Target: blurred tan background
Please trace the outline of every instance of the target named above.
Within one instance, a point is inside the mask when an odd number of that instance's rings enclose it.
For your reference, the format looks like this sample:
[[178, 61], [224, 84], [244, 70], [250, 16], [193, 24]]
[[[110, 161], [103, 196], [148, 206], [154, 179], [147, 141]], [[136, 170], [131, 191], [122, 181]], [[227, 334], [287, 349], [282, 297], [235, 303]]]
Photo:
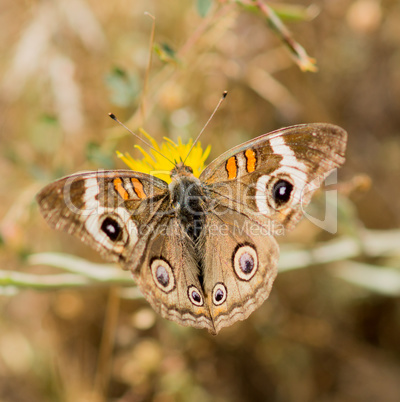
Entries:
[[[296, 40], [317, 60], [318, 72], [302, 72], [262, 16], [227, 1], [214, 2], [204, 18], [199, 11], [208, 2], [117, 0], [110, 2], [83, 0], [2, 1], [0, 5], [0, 100], [1, 104], [0, 203], [0, 402], [85, 401], [294, 401], [299, 402], [400, 401], [400, 285], [398, 231], [400, 216], [400, 3], [395, 0], [328, 0], [281, 2], [276, 4]], [[157, 140], [195, 137], [210, 115], [224, 89], [230, 94], [201, 138], [202, 145], [212, 144], [210, 160], [236, 144], [281, 127], [304, 122], [331, 122], [348, 130], [349, 142], [346, 165], [340, 170], [339, 231], [333, 236], [304, 221], [287, 239], [279, 239], [284, 251], [329, 248], [338, 239], [354, 239], [361, 249], [333, 264], [318, 264], [280, 273], [269, 300], [247, 320], [236, 324], [214, 337], [204, 331], [181, 327], [156, 316], [143, 299], [132, 299], [115, 287], [93, 285], [44, 289], [23, 283], [6, 286], [7, 271], [46, 276], [60, 273], [60, 269], [30, 263], [30, 255], [41, 252], [62, 252], [100, 263], [99, 257], [76, 240], [47, 228], [33, 199], [40, 187], [64, 175], [87, 169], [124, 168], [114, 150], [138, 155], [133, 147], [137, 140], [117, 126], [107, 115], [111, 111], [135, 130], [141, 125]], [[152, 65], [146, 82], [152, 20], [145, 11], [156, 17], [155, 46]], [[366, 249], [363, 234], [372, 235]], [[348, 280], [353, 272], [360, 272], [358, 279]], [[355, 264], [373, 271], [356, 271]], [[301, 19], [289, 19], [289, 10]], [[279, 8], [282, 4], [299, 8]]]

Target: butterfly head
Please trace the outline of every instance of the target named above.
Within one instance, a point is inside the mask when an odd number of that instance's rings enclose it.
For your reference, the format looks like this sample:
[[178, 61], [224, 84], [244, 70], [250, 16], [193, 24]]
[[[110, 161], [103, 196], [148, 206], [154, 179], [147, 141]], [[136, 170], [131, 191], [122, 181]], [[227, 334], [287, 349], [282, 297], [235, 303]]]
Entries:
[[172, 180], [176, 179], [178, 176], [182, 177], [186, 176], [188, 177], [192, 177], [193, 175], [193, 170], [190, 166], [186, 165], [181, 161], [175, 165], [174, 169], [171, 170], [170, 175]]

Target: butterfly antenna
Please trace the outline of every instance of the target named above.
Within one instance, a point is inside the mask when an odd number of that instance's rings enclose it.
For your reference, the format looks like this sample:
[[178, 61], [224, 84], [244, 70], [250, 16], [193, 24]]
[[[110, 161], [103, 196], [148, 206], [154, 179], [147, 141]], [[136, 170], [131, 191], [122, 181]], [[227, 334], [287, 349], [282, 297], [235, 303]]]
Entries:
[[210, 122], [222, 103], [226, 97], [228, 92], [226, 91], [224, 91], [222, 96], [214, 110], [209, 118], [196, 138], [191, 147], [184, 161], [183, 162], [184, 165], [194, 147], [197, 143], [200, 137]]
[[113, 113], [109, 113], [110, 118], [111, 118], [123, 127], [130, 133], [145, 144], [151, 149], [160, 155], [167, 160], [173, 165], [176, 167], [176, 163], [173, 162], [159, 151], [148, 142], [146, 141], [138, 135], [131, 130], [118, 119]]

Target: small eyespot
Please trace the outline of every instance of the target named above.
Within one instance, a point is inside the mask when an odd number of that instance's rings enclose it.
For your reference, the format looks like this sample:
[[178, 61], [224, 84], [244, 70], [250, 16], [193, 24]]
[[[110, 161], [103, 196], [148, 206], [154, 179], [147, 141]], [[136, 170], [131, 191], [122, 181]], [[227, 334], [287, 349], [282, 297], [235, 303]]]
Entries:
[[151, 269], [153, 279], [157, 287], [166, 293], [169, 292], [175, 288], [175, 280], [171, 266], [164, 260], [160, 259], [154, 259], [151, 263], [150, 267]]
[[122, 235], [122, 229], [120, 225], [116, 220], [111, 217], [106, 217], [102, 223], [101, 225], [101, 229], [108, 237], [111, 241], [115, 242], [121, 239]]
[[249, 280], [256, 274], [258, 266], [258, 260], [257, 253], [254, 247], [249, 245], [243, 245], [238, 247], [235, 251], [233, 255], [233, 264], [234, 270], [239, 279], [247, 281]]
[[212, 297], [214, 305], [218, 306], [222, 304], [226, 301], [227, 297], [227, 290], [224, 284], [220, 283], [217, 283], [214, 287], [213, 292], [213, 296]]
[[274, 183], [272, 190], [272, 197], [274, 201], [277, 208], [279, 208], [285, 205], [290, 199], [294, 188], [293, 184], [288, 181], [283, 179], [280, 179]]
[[204, 304], [203, 298], [200, 292], [196, 287], [192, 285], [188, 289], [188, 295], [189, 299], [191, 302], [193, 304], [200, 307], [201, 306]]

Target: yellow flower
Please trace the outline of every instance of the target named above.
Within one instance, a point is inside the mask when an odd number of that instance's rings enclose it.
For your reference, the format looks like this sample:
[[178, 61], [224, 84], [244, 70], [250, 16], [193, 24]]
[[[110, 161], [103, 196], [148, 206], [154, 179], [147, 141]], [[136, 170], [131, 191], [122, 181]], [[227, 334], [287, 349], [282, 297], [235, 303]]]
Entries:
[[[133, 170], [153, 175], [169, 183], [171, 183], [170, 172], [174, 167], [166, 158], [176, 163], [178, 163], [185, 160], [194, 141], [191, 138], [187, 144], [183, 144], [181, 138], [178, 138], [178, 145], [169, 138], [164, 137], [164, 142], [159, 146], [155, 140], [147, 133], [141, 129], [140, 131], [149, 141], [154, 148], [162, 154], [161, 155], [153, 149], [150, 149], [150, 153], [146, 152], [140, 145], [134, 145], [143, 155], [143, 160], [135, 159], [128, 153], [123, 154], [117, 151], [117, 156], [122, 159], [127, 166]], [[193, 174], [198, 178], [204, 167], [205, 162], [211, 150], [210, 144], [203, 152], [200, 141], [193, 148], [188, 157], [185, 163], [193, 169]]]

